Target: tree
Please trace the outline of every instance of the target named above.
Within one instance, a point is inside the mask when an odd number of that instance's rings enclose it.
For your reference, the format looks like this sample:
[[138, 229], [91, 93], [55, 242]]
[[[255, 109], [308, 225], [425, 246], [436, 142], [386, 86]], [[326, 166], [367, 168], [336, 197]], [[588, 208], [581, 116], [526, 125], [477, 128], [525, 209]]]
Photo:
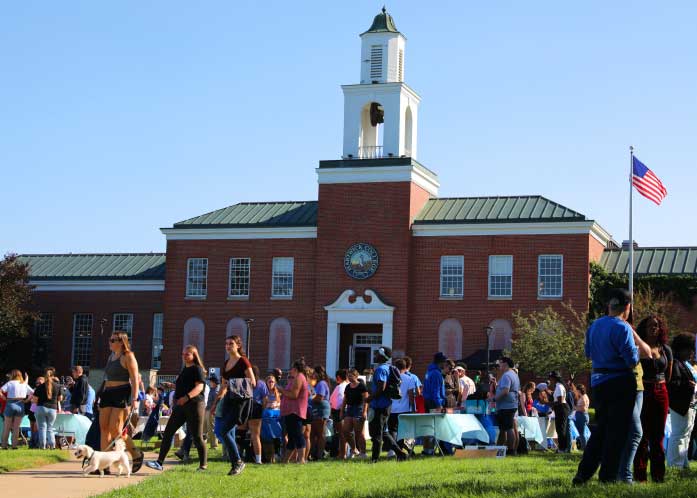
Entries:
[[519, 310], [513, 314], [515, 326], [515, 332], [513, 337], [511, 355], [513, 360], [520, 365], [520, 369], [539, 375], [545, 375], [552, 370], [560, 370], [565, 374], [571, 376], [590, 369], [590, 363], [584, 353], [585, 332], [587, 327], [587, 313], [579, 314], [570, 303], [562, 303], [564, 310], [564, 315], [556, 311], [550, 305], [542, 311], [536, 311], [526, 314]]
[[34, 322], [38, 317], [38, 313], [33, 309], [32, 294], [32, 288], [29, 284], [29, 268], [28, 264], [21, 262], [16, 254], [7, 254], [4, 259], [0, 261], [0, 363], [4, 363], [9, 359], [7, 353], [10, 347], [21, 339], [28, 337]]

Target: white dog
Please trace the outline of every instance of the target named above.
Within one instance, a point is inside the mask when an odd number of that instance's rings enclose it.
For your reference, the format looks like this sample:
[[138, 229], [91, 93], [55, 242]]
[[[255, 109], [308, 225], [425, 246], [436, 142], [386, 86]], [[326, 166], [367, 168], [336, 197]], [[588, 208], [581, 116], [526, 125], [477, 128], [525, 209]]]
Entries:
[[83, 475], [86, 476], [95, 471], [99, 471], [100, 477], [104, 477], [104, 470], [112, 466], [118, 469], [118, 476], [120, 476], [125, 469], [126, 477], [130, 477], [131, 471], [131, 465], [128, 458], [123, 441], [117, 439], [114, 451], [100, 452], [102, 451], [96, 451], [91, 447], [87, 445], [79, 445], [75, 453], [76, 458], [83, 459]]

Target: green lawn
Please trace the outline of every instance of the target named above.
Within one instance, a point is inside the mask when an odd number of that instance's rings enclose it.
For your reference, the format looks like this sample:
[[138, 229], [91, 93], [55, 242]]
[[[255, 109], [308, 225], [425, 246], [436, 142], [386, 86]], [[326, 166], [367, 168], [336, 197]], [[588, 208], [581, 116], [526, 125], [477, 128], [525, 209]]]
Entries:
[[69, 451], [58, 450], [17, 449], [19, 450], [0, 450], [0, 474], [3, 473], [22, 469], [42, 466], [68, 460], [70, 459]]
[[490, 459], [419, 458], [403, 463], [388, 461], [372, 464], [364, 461], [347, 463], [332, 461], [304, 465], [248, 465], [242, 475], [231, 477], [226, 476], [229, 464], [219, 461], [215, 452], [206, 474], [195, 473], [196, 464], [181, 465], [136, 485], [104, 494], [99, 497], [159, 498], [179, 496], [222, 497], [345, 498], [389, 497], [408, 498], [447, 497], [518, 497], [541, 498], [552, 497], [577, 498], [600, 497], [697, 497], [697, 470], [682, 474], [669, 470], [665, 484], [600, 486], [596, 481], [577, 489], [570, 484], [581, 454], [568, 455], [542, 454], [524, 457], [510, 457], [500, 460]]

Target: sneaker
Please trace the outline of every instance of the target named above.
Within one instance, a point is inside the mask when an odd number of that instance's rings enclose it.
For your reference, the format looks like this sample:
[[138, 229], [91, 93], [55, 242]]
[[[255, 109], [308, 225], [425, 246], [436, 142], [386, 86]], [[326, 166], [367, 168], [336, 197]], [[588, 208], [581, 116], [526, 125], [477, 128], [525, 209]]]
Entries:
[[207, 471], [207, 467], [198, 467], [196, 470], [196, 472], [203, 472]]
[[367, 459], [368, 457], [368, 455], [366, 453], [362, 452], [358, 454], [357, 458], [360, 459]]
[[137, 473], [141, 468], [143, 464], [144, 458], [144, 456], [143, 452], [138, 450], [137, 456], [133, 458], [132, 462], [132, 466], [131, 473]]
[[575, 486], [580, 486], [584, 485], [586, 481], [580, 476], [577, 473], [572, 480], [572, 485]]
[[155, 461], [147, 461], [145, 464], [148, 468], [159, 471], [162, 471], [163, 469], [162, 465], [159, 462]]
[[395, 451], [393, 450], [389, 450], [387, 453], [387, 458], [394, 458], [396, 455]]
[[181, 449], [175, 452], [175, 456], [183, 463], [189, 463], [190, 460], [189, 455], [185, 454]]
[[238, 475], [243, 471], [245, 467], [245, 463], [244, 462], [240, 460], [234, 464], [228, 474], [229, 476]]

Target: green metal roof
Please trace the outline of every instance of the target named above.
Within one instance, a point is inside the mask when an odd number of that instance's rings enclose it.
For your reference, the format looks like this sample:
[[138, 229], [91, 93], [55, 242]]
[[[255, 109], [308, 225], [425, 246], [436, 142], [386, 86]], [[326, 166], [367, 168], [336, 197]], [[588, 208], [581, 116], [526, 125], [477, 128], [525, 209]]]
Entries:
[[[647, 247], [634, 249], [634, 264], [635, 274], [693, 275], [697, 275], [697, 247]], [[609, 272], [614, 273], [627, 274], [629, 267], [629, 254], [627, 249], [606, 249], [601, 257], [600, 264]]]
[[141, 253], [137, 254], [40, 254], [20, 255], [20, 260], [30, 264], [30, 280], [163, 280], [165, 276], [165, 253]]
[[363, 33], [380, 32], [389, 32], [398, 33], [398, 31], [391, 15], [387, 13], [386, 8], [382, 7], [382, 12], [375, 17], [371, 26], [367, 31]]
[[457, 223], [497, 223], [586, 221], [584, 215], [541, 196], [497, 196], [489, 197], [441, 198], [430, 199], [415, 219], [414, 224]]
[[290, 201], [284, 202], [240, 203], [182, 221], [174, 224], [174, 228], [212, 228], [235, 227], [243, 228], [260, 227], [317, 226], [317, 201]]

